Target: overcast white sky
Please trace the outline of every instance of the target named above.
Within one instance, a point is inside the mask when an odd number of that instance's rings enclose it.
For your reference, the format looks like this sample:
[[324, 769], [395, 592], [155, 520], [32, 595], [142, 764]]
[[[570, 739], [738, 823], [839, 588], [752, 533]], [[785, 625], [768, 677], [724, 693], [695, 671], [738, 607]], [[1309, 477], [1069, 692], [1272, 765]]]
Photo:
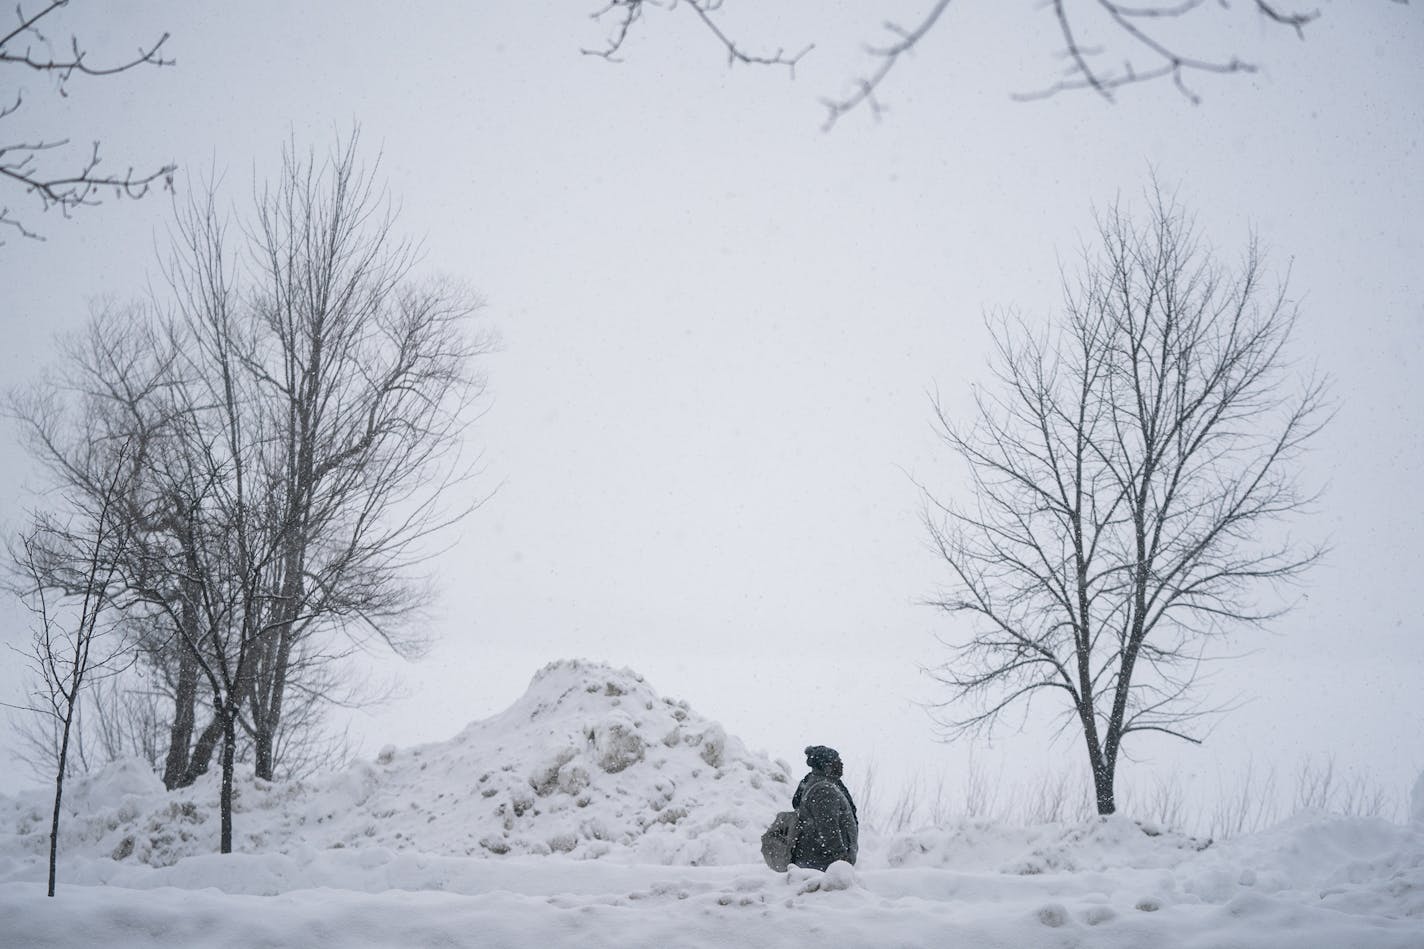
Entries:
[[[1163, 84], [1124, 91], [1115, 106], [1083, 93], [1019, 105], [1008, 94], [1046, 85], [1057, 66], [1051, 13], [1036, 2], [959, 2], [882, 92], [892, 110], [878, 123], [862, 111], [823, 134], [818, 101], [865, 67], [857, 49], [888, 15], [911, 21], [927, 3], [726, 2], [726, 26], [751, 44], [815, 46], [796, 72], [727, 67], [718, 47], [687, 10], [652, 11], [619, 65], [579, 54], [605, 35], [579, 0], [399, 6], [349, 0], [339, 3], [79, 3], [69, 18], [95, 51], [126, 51], [166, 30], [177, 67], [70, 85], [68, 100], [42, 96], [2, 128], [9, 138], [57, 133], [101, 141], [113, 162], [180, 164], [179, 186], [215, 168], [239, 201], [289, 138], [323, 148], [357, 121], [402, 207], [401, 228], [425, 241], [425, 269], [457, 275], [479, 288], [504, 348], [486, 361], [492, 400], [475, 433], [496, 496], [467, 522], [440, 570], [443, 593], [432, 656], [400, 671], [411, 696], [355, 720], [366, 749], [440, 739], [510, 703], [544, 661], [580, 655], [630, 666], [749, 742], [798, 764], [805, 743], [840, 746], [852, 773], [872, 759], [887, 777], [963, 766], [969, 746], [938, 746], [919, 703], [937, 697], [918, 667], [938, 662], [954, 622], [918, 604], [942, 579], [923, 542], [913, 477], [955, 491], [930, 429], [929, 390], [958, 405], [984, 368], [983, 312], [1005, 306], [1046, 318], [1058, 304], [1059, 265], [1073, 266], [1097, 206], [1140, 194], [1154, 168], [1225, 257], [1236, 256], [1255, 227], [1302, 307], [1298, 355], [1334, 376], [1340, 413], [1308, 459], [1308, 481], [1328, 487], [1318, 514], [1297, 529], [1334, 545], [1295, 611], [1268, 635], [1245, 635], [1234, 645], [1255, 654], [1223, 669], [1218, 689], [1255, 699], [1219, 724], [1205, 748], [1140, 745], [1146, 764], [1123, 766], [1124, 783], [1170, 766], [1212, 782], [1250, 756], [1291, 771], [1303, 754], [1331, 754], [1402, 791], [1424, 765], [1424, 630], [1417, 601], [1424, 522], [1424, 405], [1415, 383], [1424, 358], [1424, 28], [1418, 8], [1377, 0], [1325, 4], [1304, 40], [1242, 16], [1230, 47], [1263, 67], [1255, 76], [1195, 81], [1197, 107]], [[31, 217], [49, 240], [0, 246], [0, 373], [7, 384], [29, 380], [53, 355], [52, 334], [83, 325], [92, 297], [144, 295], [170, 212], [165, 196], [60, 217]], [[17, 526], [34, 482], [9, 430], [0, 442], [0, 526]], [[1079, 743], [1029, 734], [979, 754], [1080, 768]], [[23, 639], [25, 616], [6, 603], [0, 617], [7, 640]], [[12, 657], [0, 680], [12, 699], [18, 687]], [[0, 791], [22, 777], [0, 767]]]

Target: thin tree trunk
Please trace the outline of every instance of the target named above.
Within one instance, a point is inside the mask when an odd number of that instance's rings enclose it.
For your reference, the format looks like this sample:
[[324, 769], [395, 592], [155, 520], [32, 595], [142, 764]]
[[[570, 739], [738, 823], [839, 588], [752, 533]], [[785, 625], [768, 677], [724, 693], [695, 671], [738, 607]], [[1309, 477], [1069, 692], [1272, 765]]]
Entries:
[[1114, 787], [1114, 765], [1099, 747], [1092, 704], [1078, 710], [1082, 725], [1093, 777], [1096, 804], [1099, 815], [1107, 815], [1115, 812]]
[[205, 727], [194, 747], [186, 769], [177, 786], [186, 787], [191, 785], [208, 770], [213, 752], [218, 742], [223, 736], [222, 711]]
[[196, 720], [196, 705], [199, 677], [199, 664], [185, 645], [179, 648], [179, 673], [174, 696], [174, 716], [169, 735], [169, 746], [165, 762], [163, 780], [166, 790], [191, 784], [196, 775], [189, 776], [190, 758], [190, 747]]
[[286, 679], [291, 652], [290, 622], [278, 630], [279, 639], [274, 662], [270, 673], [272, 677], [268, 703], [261, 720], [261, 724], [255, 737], [256, 775], [264, 780], [274, 780], [276, 736], [280, 724]]
[[275, 688], [277, 644], [278, 634], [274, 628], [263, 634], [259, 652], [254, 664], [253, 687], [248, 691], [247, 703], [249, 711], [250, 726], [244, 723], [244, 727], [249, 733], [253, 741], [254, 753], [254, 772], [257, 777], [270, 781], [271, 763], [271, 727], [268, 722], [270, 698]]
[[236, 741], [235, 726], [236, 710], [225, 708], [223, 714], [223, 745], [221, 757], [222, 777], [220, 800], [220, 853], [227, 854], [232, 852], [232, 813], [235, 748]]
[[285, 561], [281, 591], [276, 606], [281, 615], [281, 621], [273, 630], [275, 648], [271, 651], [266, 672], [268, 679], [261, 707], [253, 710], [256, 775], [264, 780], [273, 781], [276, 758], [276, 737], [281, 723], [287, 674], [289, 670], [296, 621], [305, 597], [302, 575], [306, 546], [304, 541], [299, 538], [289, 541]]
[[1114, 814], [1116, 809], [1114, 785], [1115, 777], [1114, 773], [1115, 769], [1114, 765], [1104, 759], [1100, 758], [1093, 766], [1095, 791], [1098, 814], [1104, 816]]
[[56, 775], [55, 794], [50, 839], [48, 875], [48, 897], [54, 897], [56, 892], [57, 850], [63, 788], [74, 708], [74, 702], [70, 701], [65, 719], [60, 746]]

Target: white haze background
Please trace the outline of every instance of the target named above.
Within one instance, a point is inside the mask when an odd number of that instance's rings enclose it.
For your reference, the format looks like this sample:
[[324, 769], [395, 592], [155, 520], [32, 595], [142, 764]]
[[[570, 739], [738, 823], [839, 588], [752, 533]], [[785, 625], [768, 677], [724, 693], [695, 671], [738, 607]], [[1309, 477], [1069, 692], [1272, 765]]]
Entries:
[[[120, 54], [166, 30], [177, 67], [71, 84], [69, 97], [29, 108], [33, 131], [101, 139], [110, 162], [179, 163], [179, 189], [214, 174], [235, 203], [272, 170], [284, 140], [322, 150], [358, 122], [412, 234], [424, 238], [424, 267], [466, 278], [489, 302], [481, 317], [504, 343], [484, 364], [492, 394], [472, 436], [486, 472], [471, 492], [498, 491], [462, 528], [439, 565], [433, 653], [413, 667], [370, 656], [375, 672], [400, 676], [407, 697], [352, 718], [364, 751], [442, 739], [510, 704], [545, 661], [578, 655], [631, 666], [773, 756], [795, 760], [808, 742], [840, 747], [853, 788], [873, 763], [882, 789], [943, 770], [955, 783], [969, 760], [1012, 783], [1046, 770], [1083, 770], [1080, 743], [1031, 719], [1027, 732], [977, 744], [938, 745], [921, 704], [940, 698], [918, 667], [939, 662], [956, 623], [920, 604], [944, 578], [923, 542], [914, 478], [953, 494], [949, 463], [930, 432], [929, 392], [963, 410], [971, 382], [985, 380], [984, 312], [1001, 306], [1047, 318], [1091, 233], [1091, 209], [1139, 197], [1155, 170], [1223, 257], [1236, 257], [1255, 228], [1300, 305], [1299, 359], [1334, 376], [1339, 413], [1307, 459], [1307, 482], [1326, 488], [1316, 514], [1290, 529], [1333, 546], [1269, 635], [1243, 630], [1212, 686], [1213, 699], [1246, 698], [1198, 748], [1144, 740], [1119, 777], [1129, 790], [1173, 772], [1204, 800], [1252, 764], [1290, 775], [1303, 757], [1333, 755], [1338, 771], [1371, 774], [1400, 804], [1424, 762], [1424, 639], [1417, 599], [1424, 520], [1424, 405], [1417, 388], [1424, 348], [1424, 160], [1424, 28], [1417, 8], [1386, 2], [1326, 3], [1304, 40], [1242, 14], [1234, 49], [1264, 65], [1255, 76], [1194, 80], [1199, 107], [1162, 85], [1125, 90], [1113, 106], [1087, 93], [1016, 105], [1008, 94], [1046, 85], [1057, 66], [1051, 13], [1032, 2], [958, 4], [884, 87], [885, 119], [858, 112], [823, 134], [817, 96], [836, 92], [866, 65], [858, 49], [886, 17], [914, 20], [924, 3], [727, 3], [726, 26], [749, 44], [816, 46], [790, 79], [779, 69], [727, 68], [717, 44], [686, 10], [652, 11], [617, 65], [578, 53], [604, 39], [590, 3], [448, 4], [410, 8], [356, 1], [338, 4], [81, 4], [68, 17], [94, 50]], [[63, 218], [30, 215], [45, 243], [11, 239], [0, 252], [0, 379], [23, 384], [54, 358], [53, 334], [82, 326], [92, 298], [138, 298], [158, 281], [169, 199], [160, 195]], [[15, 530], [38, 482], [9, 434], [0, 448], [0, 527]], [[29, 618], [8, 601], [0, 609], [6, 641], [23, 642]], [[19, 696], [18, 658], [0, 665], [5, 701]], [[0, 767], [0, 791], [29, 780], [18, 766]]]

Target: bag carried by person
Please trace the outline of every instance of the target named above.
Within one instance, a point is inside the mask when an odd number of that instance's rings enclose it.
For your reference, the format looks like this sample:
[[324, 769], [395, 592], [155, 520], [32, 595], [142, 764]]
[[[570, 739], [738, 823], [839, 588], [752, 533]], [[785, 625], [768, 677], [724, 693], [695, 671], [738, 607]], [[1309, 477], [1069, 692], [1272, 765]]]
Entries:
[[793, 811], [784, 811], [778, 813], [761, 838], [761, 852], [768, 867], [777, 872], [787, 872], [794, 846], [797, 814]]

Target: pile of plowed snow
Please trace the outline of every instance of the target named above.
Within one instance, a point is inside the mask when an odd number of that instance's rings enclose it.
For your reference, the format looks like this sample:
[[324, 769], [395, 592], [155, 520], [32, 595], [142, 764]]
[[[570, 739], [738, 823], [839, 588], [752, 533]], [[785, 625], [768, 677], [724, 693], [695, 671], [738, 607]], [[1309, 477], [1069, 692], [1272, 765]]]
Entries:
[[[257, 853], [354, 848], [382, 848], [451, 856], [564, 853], [576, 858], [619, 857], [638, 862], [693, 865], [743, 863], [759, 859], [759, 835], [774, 814], [789, 805], [790, 766], [750, 752], [719, 725], [694, 713], [686, 702], [661, 697], [634, 671], [583, 661], [560, 661], [539, 670], [525, 694], [502, 714], [474, 723], [450, 740], [403, 750], [384, 748], [373, 762], [357, 761], [342, 771], [305, 781], [269, 784], [240, 774], [234, 811], [234, 850]], [[67, 786], [60, 852], [165, 867], [184, 857], [215, 852], [218, 844], [217, 776], [211, 774], [192, 787], [169, 792], [141, 762], [123, 762]], [[46, 851], [49, 822], [45, 794], [0, 799], [0, 861], [32, 859]]]
[[[582, 661], [553, 663], [536, 674], [526, 694], [504, 713], [472, 724], [449, 741], [382, 753], [312, 780], [268, 784], [240, 774], [234, 817], [234, 856], [218, 856], [218, 778], [211, 774], [194, 787], [167, 793], [145, 764], [129, 760], [67, 785], [59, 877], [67, 886], [101, 884], [137, 889], [216, 887], [228, 893], [275, 894], [319, 887], [375, 893], [393, 888], [477, 895], [501, 888], [524, 894], [596, 893], [620, 907], [704, 889], [715, 906], [768, 904], [771, 874], [759, 864], [759, 835], [771, 817], [789, 803], [793, 775], [788, 765], [755, 752], [682, 702], [662, 697], [631, 670]], [[970, 820], [880, 839], [866, 828], [856, 875], [899, 912], [929, 914], [926, 933], [957, 919], [966, 900], [981, 908], [1003, 904], [1012, 921], [1033, 918], [1046, 926], [1095, 926], [1167, 912], [1198, 914], [1201, 932], [1234, 928], [1237, 914], [1256, 925], [1306, 906], [1364, 919], [1424, 920], [1424, 821], [1397, 824], [1305, 813], [1269, 831], [1212, 845], [1120, 816], [1023, 828]], [[45, 877], [51, 797], [36, 792], [0, 800], [0, 886], [37, 886]], [[798, 900], [805, 882], [781, 875]], [[1348, 936], [1319, 945], [1358, 945], [1353, 928]]]

